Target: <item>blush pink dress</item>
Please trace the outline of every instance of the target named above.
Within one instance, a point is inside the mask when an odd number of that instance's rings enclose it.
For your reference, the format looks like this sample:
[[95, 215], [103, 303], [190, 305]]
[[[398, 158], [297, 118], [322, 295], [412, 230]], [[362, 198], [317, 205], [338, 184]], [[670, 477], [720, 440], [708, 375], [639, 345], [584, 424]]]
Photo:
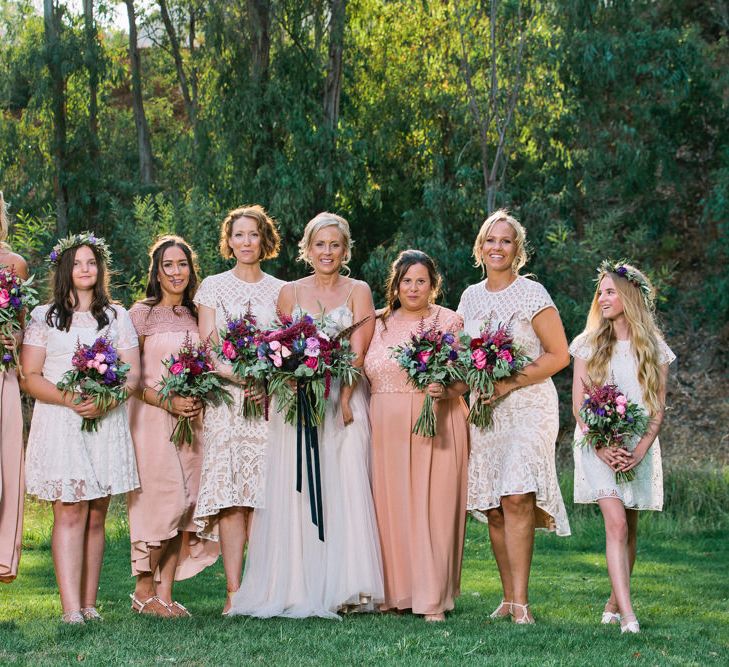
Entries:
[[22, 526], [24, 492], [22, 418], [20, 394], [15, 371], [0, 373], [0, 582], [9, 583], [16, 577], [21, 550]]
[[[424, 402], [424, 394], [408, 383], [406, 374], [392, 356], [390, 348], [405, 342], [416, 330], [420, 323], [389, 317], [386, 323], [379, 319], [364, 364], [371, 387], [370, 416], [372, 428], [373, 465], [373, 492], [382, 550], [385, 585], [384, 609], [410, 609], [417, 614], [436, 614], [451, 610], [460, 591], [460, 579], [465, 529], [467, 485], [468, 443], [467, 408], [462, 397], [436, 401], [437, 432], [435, 438], [425, 438], [411, 433]], [[425, 321], [426, 328], [432, 325], [443, 331], [458, 332], [462, 327], [462, 318], [452, 311], [436, 306]]]
[[[202, 457], [202, 419], [196, 420], [193, 443], [176, 445], [169, 440], [177, 419], [165, 409], [144, 403], [133, 396], [127, 404], [141, 487], [127, 495], [131, 549], [131, 569], [134, 576], [150, 572], [150, 549], [159, 548], [161, 542], [175, 537], [181, 531], [183, 535], [182, 548], [175, 575], [176, 581], [190, 578], [218, 560], [219, 544], [197, 537], [193, 518], [199, 486]], [[194, 343], [198, 341], [197, 322], [186, 307], [148, 306], [138, 302], [130, 309], [130, 316], [139, 336], [145, 336], [141, 358], [142, 386], [155, 388], [165, 371], [162, 361], [179, 350], [188, 334]]]

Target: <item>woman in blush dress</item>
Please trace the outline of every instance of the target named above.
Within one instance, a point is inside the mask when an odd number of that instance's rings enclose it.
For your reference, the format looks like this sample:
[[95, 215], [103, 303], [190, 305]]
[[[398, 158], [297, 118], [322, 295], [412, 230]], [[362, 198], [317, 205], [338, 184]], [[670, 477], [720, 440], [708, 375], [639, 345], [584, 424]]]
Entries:
[[[372, 342], [364, 362], [372, 393], [370, 407], [373, 449], [373, 489], [384, 564], [385, 600], [382, 609], [407, 610], [423, 615], [426, 621], [443, 621], [460, 592], [460, 579], [465, 530], [468, 446], [467, 409], [462, 397], [468, 388], [462, 381], [446, 386], [433, 382], [423, 393], [409, 383], [406, 373], [392, 356], [391, 348], [406, 342], [421, 326], [455, 334], [462, 329], [462, 318], [452, 311], [434, 304], [442, 282], [433, 261], [425, 252], [406, 250], [394, 261], [386, 287], [387, 307], [378, 319]], [[434, 398], [437, 423], [436, 436], [429, 438], [413, 434], [412, 430], [423, 404], [426, 392]]]
[[[471, 426], [471, 451], [469, 463], [468, 508], [478, 517], [487, 516], [490, 539], [503, 587], [503, 598], [491, 618], [511, 618], [520, 625], [535, 622], [529, 608], [528, 591], [535, 528], [544, 528], [566, 536], [571, 532], [558, 483], [555, 461], [555, 443], [559, 428], [557, 393], [550, 377], [570, 363], [567, 342], [557, 309], [543, 285], [518, 274], [526, 262], [526, 235], [523, 226], [503, 209], [492, 214], [482, 225], [472, 249], [476, 263], [484, 269], [488, 278], [464, 290], [458, 309], [464, 320], [467, 334], [478, 335], [484, 323], [509, 325], [515, 341], [533, 361], [519, 374], [496, 383], [492, 402], [494, 406], [491, 424], [486, 430]], [[471, 400], [482, 400], [474, 394]]]
[[[296, 491], [296, 428], [284, 422], [283, 415], [274, 413], [271, 418], [264, 508], [256, 510], [241, 590], [234, 596], [230, 615], [340, 618], [338, 611], [370, 611], [384, 598], [379, 544], [369, 477], [370, 445], [366, 381], [362, 379], [353, 387], [342, 387], [334, 380], [319, 433], [325, 541], [320, 540], [317, 526], [312, 523], [308, 490]], [[279, 296], [279, 310], [298, 319], [308, 313], [316, 319], [328, 335], [335, 336], [357, 322], [370, 318], [351, 335], [351, 346], [357, 357], [355, 364], [360, 367], [372, 334], [374, 310], [369, 285], [342, 275], [350, 258], [352, 244], [348, 222], [332, 213], [320, 213], [307, 224], [300, 244], [300, 258], [313, 267], [313, 275], [286, 285]]]
[[162, 401], [156, 388], [166, 371], [162, 362], [178, 351], [188, 337], [197, 343], [197, 309], [192, 300], [198, 284], [192, 250], [182, 237], [164, 236], [151, 247], [146, 299], [131, 307], [130, 316], [138, 334], [141, 353], [141, 383], [128, 405], [130, 426], [135, 449], [141, 487], [127, 494], [131, 548], [132, 573], [136, 578], [135, 592], [131, 595], [133, 611], [165, 617], [189, 616], [189, 611], [172, 597], [173, 581], [190, 578], [217, 560], [219, 548], [216, 543], [198, 538], [192, 518], [197, 497], [202, 459], [202, 420], [195, 420], [193, 443], [177, 446], [169, 440], [179, 417], [197, 417], [202, 409], [200, 399], [173, 395], [170, 401]]
[[[126, 381], [127, 391], [134, 392], [139, 378], [139, 357], [137, 336], [127, 311], [110, 301], [108, 286], [109, 250], [104, 240], [88, 232], [61, 239], [49, 257], [55, 269], [51, 281], [53, 293], [52, 303], [34, 308], [23, 342], [20, 360], [25, 378], [21, 380], [22, 389], [36, 399], [26, 451], [26, 486], [29, 494], [52, 503], [54, 519], [51, 546], [63, 612], [62, 620], [69, 624], [101, 619], [95, 607], [105, 544], [105, 519], [111, 496], [127, 492], [139, 486], [133, 446], [125, 405], [113, 405], [107, 410], [96, 407], [92, 398], [81, 400], [59, 390], [55, 385], [72, 366], [72, 358], [78, 342], [89, 346], [102, 334], [114, 345], [122, 362], [131, 364]], [[101, 418], [98, 431], [81, 431], [82, 418]]]
[[[574, 497], [575, 503], [597, 503], [603, 516], [606, 536], [606, 559], [612, 591], [602, 614], [602, 624], [620, 623], [622, 633], [637, 633], [640, 629], [631, 601], [630, 580], [636, 557], [638, 517], [639, 510], [661, 511], [663, 504], [661, 453], [658, 435], [664, 414], [668, 366], [676, 358], [664, 341], [654, 317], [654, 289], [645, 275], [631, 264], [604, 262], [599, 269], [597, 286], [584, 331], [573, 341], [570, 350], [575, 359], [572, 395], [577, 427], [575, 431], [576, 444], [582, 439], [582, 421], [578, 415], [584, 399], [584, 384], [609, 382], [617, 385], [629, 401], [636, 403], [646, 410], [650, 418], [648, 429], [643, 436], [619, 448], [575, 447]], [[634, 480], [617, 483], [616, 473], [634, 470]]]
[[[253, 509], [263, 503], [266, 444], [269, 424], [262, 418], [250, 419], [243, 416], [241, 407], [245, 389], [238, 384], [228, 387], [235, 398], [233, 406], [209, 406], [205, 411], [203, 423], [204, 452], [200, 485], [194, 519], [201, 537], [220, 541], [226, 579], [227, 597], [223, 611], [229, 610], [231, 594], [239, 589], [245, 546], [250, 532]], [[226, 312], [234, 318], [251, 310], [259, 326], [265, 328], [275, 319], [277, 298], [284, 282], [262, 271], [260, 262], [276, 257], [280, 247], [280, 239], [275, 222], [259, 204], [233, 209], [222, 222], [220, 230], [220, 254], [227, 259], [235, 258], [236, 264], [231, 270], [205, 278], [195, 296], [197, 306], [200, 338], [219, 342], [218, 331], [227, 328]], [[229, 362], [221, 355], [217, 371], [233, 380]]]
[[[21, 551], [23, 506], [24, 498], [22, 416], [20, 394], [17, 377], [15, 370], [0, 372], [0, 582], [9, 583], [16, 578]], [[0, 191], [0, 269], [11, 268], [19, 278], [28, 279], [28, 270], [26, 262], [20, 255], [13, 253], [7, 243], [8, 227], [5, 201]], [[17, 335], [0, 337], [0, 343], [6, 349], [10, 350], [22, 343], [22, 332]]]

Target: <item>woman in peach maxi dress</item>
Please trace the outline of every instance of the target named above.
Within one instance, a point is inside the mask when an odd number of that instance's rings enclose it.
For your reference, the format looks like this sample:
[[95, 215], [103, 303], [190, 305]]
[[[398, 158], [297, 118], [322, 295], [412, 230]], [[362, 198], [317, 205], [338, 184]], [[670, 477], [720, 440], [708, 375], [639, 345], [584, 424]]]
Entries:
[[[21, 552], [22, 524], [24, 493], [22, 422], [20, 394], [16, 372], [13, 370], [0, 373], [0, 582], [9, 583], [15, 579]], [[25, 279], [28, 275], [27, 265], [24, 259], [11, 251], [5, 241], [8, 229], [3, 196], [0, 191], [0, 267], [8, 267], [14, 269], [17, 275]], [[0, 342], [6, 347], [19, 344], [18, 340], [2, 338]]]
[[432, 259], [420, 251], [408, 250], [401, 253], [393, 265], [387, 288], [388, 307], [378, 321], [364, 364], [371, 387], [370, 413], [373, 449], [373, 491], [384, 565], [385, 599], [382, 609], [410, 610], [430, 621], [443, 621], [460, 592], [460, 577], [465, 530], [468, 447], [467, 409], [461, 396], [467, 389], [463, 382], [447, 386], [433, 383], [425, 390], [435, 398], [437, 429], [435, 438], [425, 438], [411, 433], [424, 402], [424, 394], [408, 383], [406, 374], [392, 356], [390, 348], [406, 341], [422, 325], [456, 333], [462, 328], [462, 319], [453, 311], [432, 304], [441, 283]]
[[193, 443], [177, 446], [169, 440], [179, 416], [198, 417], [202, 407], [198, 399], [174, 396], [170, 402], [161, 404], [156, 388], [165, 370], [162, 362], [178, 351], [188, 335], [193, 342], [198, 342], [197, 311], [192, 301], [197, 285], [193, 254], [189, 246], [181, 237], [165, 236], [156, 242], [150, 252], [151, 261], [145, 299], [131, 307], [130, 316], [139, 336], [141, 353], [142, 383], [129, 402], [129, 420], [136, 455], [141, 487], [127, 495], [131, 548], [131, 572], [137, 579], [131, 607], [136, 612], [166, 617], [186, 616], [190, 613], [172, 597], [173, 581], [192, 577], [217, 560], [219, 549], [216, 543], [198, 538], [193, 518], [198, 492], [202, 459], [201, 420], [195, 419]]

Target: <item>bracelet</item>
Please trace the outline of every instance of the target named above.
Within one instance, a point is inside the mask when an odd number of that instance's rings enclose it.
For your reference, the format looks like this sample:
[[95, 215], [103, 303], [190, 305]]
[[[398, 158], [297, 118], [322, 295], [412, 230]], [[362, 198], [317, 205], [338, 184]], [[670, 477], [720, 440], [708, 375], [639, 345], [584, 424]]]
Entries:
[[142, 391], [142, 401], [143, 403], [147, 403], [145, 395], [146, 393], [146, 391], [150, 388], [145, 386]]

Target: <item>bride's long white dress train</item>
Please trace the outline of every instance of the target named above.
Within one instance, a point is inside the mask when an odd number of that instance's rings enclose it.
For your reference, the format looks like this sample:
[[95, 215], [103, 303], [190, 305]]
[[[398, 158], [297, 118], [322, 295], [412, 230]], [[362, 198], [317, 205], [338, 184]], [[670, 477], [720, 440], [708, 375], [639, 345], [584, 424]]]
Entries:
[[[354, 422], [345, 428], [340, 408], [338, 383], [334, 382], [319, 436], [324, 524], [324, 541], [320, 541], [317, 527], [312, 522], [305, 470], [301, 492], [296, 492], [297, 444], [296, 428], [284, 422], [283, 417], [272, 409], [267, 455], [264, 507], [255, 510], [241, 588], [233, 597], [229, 615], [339, 618], [337, 612], [345, 606], [356, 605], [359, 610], [374, 610], [384, 597], [381, 555], [370, 481], [370, 428], [368, 414], [368, 390], [364, 377], [354, 390], [351, 402]], [[336, 334], [352, 324], [352, 312], [343, 305], [327, 315], [327, 333]]]

